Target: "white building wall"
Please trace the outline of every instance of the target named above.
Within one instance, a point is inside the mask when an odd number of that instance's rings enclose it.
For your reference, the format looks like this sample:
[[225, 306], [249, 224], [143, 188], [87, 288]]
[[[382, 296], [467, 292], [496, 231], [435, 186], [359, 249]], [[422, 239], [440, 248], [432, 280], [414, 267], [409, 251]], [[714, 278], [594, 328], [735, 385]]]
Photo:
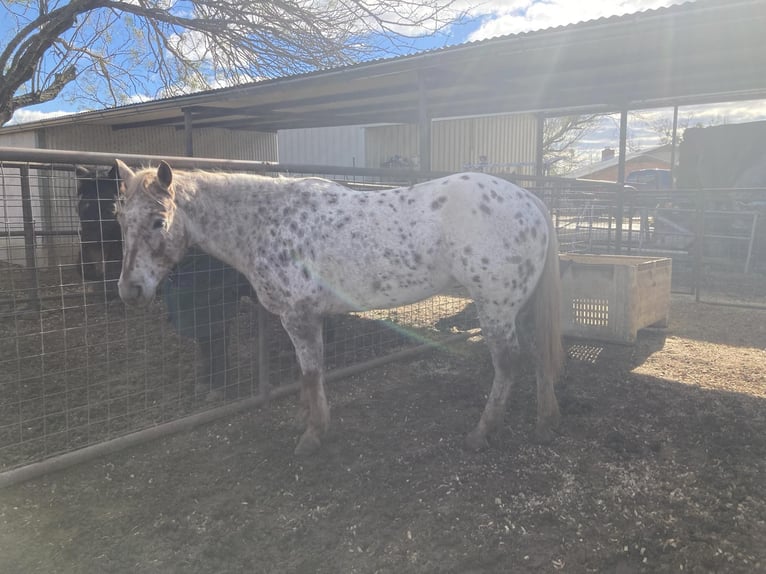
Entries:
[[315, 128], [284, 130], [278, 131], [278, 154], [280, 163], [287, 164], [300, 164], [323, 165], [353, 167], [364, 167], [366, 163], [365, 154], [365, 142], [364, 127], [358, 126], [343, 126], [339, 127]]

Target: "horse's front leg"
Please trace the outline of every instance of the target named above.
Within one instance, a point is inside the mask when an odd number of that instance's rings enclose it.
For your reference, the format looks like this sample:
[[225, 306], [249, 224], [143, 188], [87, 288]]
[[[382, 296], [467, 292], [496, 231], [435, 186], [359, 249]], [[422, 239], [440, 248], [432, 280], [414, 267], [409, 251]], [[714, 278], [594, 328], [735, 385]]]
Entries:
[[487, 437], [501, 425], [504, 416], [507, 402], [513, 383], [513, 361], [517, 356], [512, 328], [508, 328], [506, 331], [494, 332], [483, 324], [483, 332], [491, 355], [494, 368], [494, 380], [484, 410], [476, 427], [467, 437], [466, 444], [471, 450], [480, 450], [488, 446]]
[[321, 318], [313, 316], [299, 314], [295, 312], [290, 312], [281, 316], [282, 323], [293, 343], [302, 373], [301, 382], [301, 399], [307, 408], [306, 429], [301, 437], [295, 450], [296, 454], [303, 455], [311, 454], [321, 446], [321, 437], [326, 431], [329, 425], [330, 416], [329, 409], [324, 389], [322, 323]]

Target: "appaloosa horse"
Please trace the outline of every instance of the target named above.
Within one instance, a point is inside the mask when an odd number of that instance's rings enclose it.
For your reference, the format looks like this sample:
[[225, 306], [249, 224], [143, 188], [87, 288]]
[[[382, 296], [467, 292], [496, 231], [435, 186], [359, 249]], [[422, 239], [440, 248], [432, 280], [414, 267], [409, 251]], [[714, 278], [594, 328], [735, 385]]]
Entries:
[[[197, 392], [211, 391], [213, 397], [232, 383], [227, 346], [232, 337], [230, 320], [235, 314], [240, 296], [254, 296], [247, 280], [233, 268], [197, 249], [192, 247], [164, 281], [161, 288], [171, 324], [180, 335], [196, 340], [199, 344], [203, 366]], [[116, 219], [115, 210], [119, 193], [118, 176], [116, 166], [109, 171], [77, 166], [76, 171], [80, 228], [80, 268], [84, 279], [104, 284], [106, 297], [117, 296], [117, 284], [122, 268], [123, 245], [120, 225]]]
[[527, 303], [533, 305], [538, 414], [537, 429], [540, 439], [549, 440], [560, 416], [553, 386], [563, 363], [560, 323], [560, 284], [557, 241], [551, 220], [542, 202], [530, 192], [488, 174], [464, 173], [404, 188], [360, 193], [323, 179], [268, 178], [260, 175], [173, 171], [167, 163], [135, 172], [117, 159], [120, 178], [124, 183], [117, 214], [124, 234], [124, 263], [119, 283], [120, 296], [127, 303], [148, 304], [165, 275], [193, 243], [239, 270], [249, 279], [264, 307], [278, 315], [293, 342], [302, 372], [302, 401], [307, 409], [307, 426], [296, 447], [297, 455], [316, 451], [330, 420], [323, 382], [323, 315], [408, 304], [462, 284], [476, 303], [483, 334], [491, 352], [495, 375], [484, 413], [466, 441], [471, 448], [484, 447], [488, 433], [501, 422], [511, 385], [512, 355], [517, 347], [516, 316]]

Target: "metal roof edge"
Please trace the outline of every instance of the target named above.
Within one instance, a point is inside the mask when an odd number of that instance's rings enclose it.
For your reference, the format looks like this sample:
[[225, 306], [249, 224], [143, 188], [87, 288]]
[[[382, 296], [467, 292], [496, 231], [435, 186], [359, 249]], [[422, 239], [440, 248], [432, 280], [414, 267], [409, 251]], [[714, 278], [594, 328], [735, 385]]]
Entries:
[[[552, 37], [567, 35], [576, 31], [584, 31], [619, 25], [633, 25], [639, 20], [662, 18], [675, 14], [699, 14], [710, 11], [732, 12], [738, 6], [749, 6], [763, 4], [763, 0], [728, 0], [725, 4], [715, 0], [689, 0], [679, 4], [600, 18], [543, 29], [496, 37], [387, 58], [364, 61], [339, 67], [329, 68], [288, 76], [267, 79], [245, 84], [141, 102], [97, 110], [85, 111], [19, 124], [0, 126], [0, 135], [23, 132], [103, 119], [123, 119], [139, 115], [147, 110], [160, 110], [164, 108], [181, 108], [193, 105], [203, 105], [212, 100], [218, 101], [222, 98], [235, 98], [254, 89], [266, 89], [270, 86], [284, 87], [296, 82], [322, 78], [331, 80], [335, 76], [361, 71], [374, 73], [376, 69], [401, 67], [412, 64], [414, 69], [426, 68], [428, 61], [483, 49], [487, 46], [499, 46], [532, 41], [549, 42]], [[406, 70], [390, 70], [401, 72]]]

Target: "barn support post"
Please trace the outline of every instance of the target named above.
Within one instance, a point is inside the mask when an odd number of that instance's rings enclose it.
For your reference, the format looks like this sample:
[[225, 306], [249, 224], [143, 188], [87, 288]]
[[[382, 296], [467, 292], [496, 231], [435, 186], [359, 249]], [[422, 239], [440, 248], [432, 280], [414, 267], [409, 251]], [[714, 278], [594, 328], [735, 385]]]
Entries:
[[544, 137], [545, 115], [541, 113], [536, 115], [536, 146], [535, 169], [535, 175], [538, 177], [547, 176], [544, 163]]
[[38, 310], [40, 305], [39, 300], [38, 279], [36, 253], [36, 240], [35, 225], [32, 206], [30, 178], [30, 171], [27, 164], [20, 166], [21, 186], [21, 196], [26, 268], [28, 287], [31, 295], [30, 300], [34, 309]]
[[670, 168], [671, 181], [671, 185], [673, 185], [675, 174], [676, 155], [677, 143], [678, 115], [678, 105], [674, 105], [671, 145]]
[[695, 301], [699, 303], [701, 298], [701, 282], [703, 270], [705, 226], [705, 211], [708, 198], [708, 193], [706, 189], [699, 189], [699, 193], [696, 194], [695, 201], [695, 224], [693, 250], [693, 290], [695, 297]]
[[624, 185], [626, 173], [626, 169], [625, 160], [627, 144], [627, 133], [628, 109], [623, 109], [620, 113], [620, 132], [619, 149], [616, 200], [616, 212], [615, 217], [616, 221], [615, 234], [615, 252], [620, 253], [622, 249], [622, 230], [624, 211]]
[[429, 112], [426, 92], [425, 79], [422, 73], [418, 73], [418, 128], [419, 162], [421, 171], [430, 172], [432, 168], [431, 163], [431, 116]]
[[266, 315], [268, 312], [259, 301], [256, 305], [258, 342], [257, 347], [258, 375], [259, 394], [267, 404], [270, 399], [271, 395], [271, 389], [268, 348]]
[[194, 157], [193, 140], [193, 124], [192, 111], [189, 109], [183, 109], [184, 119], [184, 128], [185, 150], [185, 156], [190, 157]]
[[[40, 211], [39, 215], [40, 221], [39, 229], [35, 229], [35, 236], [38, 237], [40, 231], [44, 232], [51, 231], [50, 224], [54, 218], [54, 205], [53, 192], [51, 184], [51, 172], [48, 172], [48, 177], [40, 177], [40, 170], [37, 175], [36, 182]], [[45, 257], [47, 258], [46, 264], [58, 263], [57, 255], [54, 243], [54, 238], [46, 234], [41, 236], [41, 246], [44, 248]], [[42, 149], [48, 148], [47, 134], [44, 129], [35, 130], [35, 136], [36, 146]], [[28, 170], [24, 178], [26, 185], [31, 185]], [[35, 245], [36, 250], [40, 245]], [[42, 255], [42, 251], [38, 254]], [[39, 253], [35, 251], [36, 255]]]

